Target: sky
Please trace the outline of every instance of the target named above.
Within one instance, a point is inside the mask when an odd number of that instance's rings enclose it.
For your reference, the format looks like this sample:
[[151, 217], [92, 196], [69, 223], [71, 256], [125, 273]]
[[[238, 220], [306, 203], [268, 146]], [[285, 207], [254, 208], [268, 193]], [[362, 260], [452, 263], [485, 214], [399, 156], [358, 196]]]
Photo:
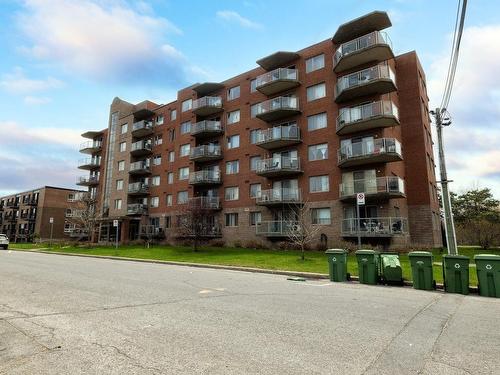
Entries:
[[[331, 37], [340, 24], [375, 10], [386, 10], [394, 24], [388, 31], [396, 54], [416, 50], [426, 73], [431, 109], [440, 105], [446, 76], [457, 7], [457, 0], [430, 1], [426, 0], [274, 0], [189, 0], [184, 1], [162, 0], [0, 0], [0, 196], [45, 185], [75, 187], [75, 180], [85, 172], [77, 169], [79, 144], [84, 141], [79, 135], [87, 130], [99, 130], [107, 127], [110, 103], [116, 96], [133, 103], [148, 99], [162, 104], [175, 100], [178, 90], [197, 82], [224, 80], [255, 67], [255, 61], [278, 50], [295, 51]], [[500, 199], [500, 57], [500, 1], [469, 0], [455, 84], [449, 107], [453, 122], [444, 132], [448, 172], [452, 190], [459, 192], [478, 187], [489, 187]]]

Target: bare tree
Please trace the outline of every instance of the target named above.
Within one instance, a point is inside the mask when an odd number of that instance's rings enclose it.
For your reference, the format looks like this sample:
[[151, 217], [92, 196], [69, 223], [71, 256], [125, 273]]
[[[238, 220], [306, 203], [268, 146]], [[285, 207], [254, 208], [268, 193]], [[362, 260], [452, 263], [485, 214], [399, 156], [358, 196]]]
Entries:
[[97, 231], [98, 223], [101, 218], [96, 199], [92, 197], [89, 193], [80, 193], [78, 195], [70, 217], [67, 218], [69, 222], [74, 225], [76, 231], [80, 231], [82, 237], [87, 236], [87, 241], [91, 243]]
[[311, 202], [305, 200], [302, 205], [295, 205], [291, 208], [296, 214], [295, 220], [288, 223], [284, 229], [288, 239], [292, 243], [301, 250], [301, 259], [305, 261], [305, 251], [306, 247], [316, 240], [318, 235], [321, 230], [321, 226], [313, 223]]

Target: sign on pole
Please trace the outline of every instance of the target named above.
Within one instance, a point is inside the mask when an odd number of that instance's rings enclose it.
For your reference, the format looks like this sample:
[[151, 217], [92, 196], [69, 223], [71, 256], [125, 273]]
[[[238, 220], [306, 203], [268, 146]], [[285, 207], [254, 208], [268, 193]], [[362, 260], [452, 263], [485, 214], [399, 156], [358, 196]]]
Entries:
[[49, 223], [52, 224], [54, 223], [54, 218], [52, 217], [49, 218]]
[[365, 194], [363, 193], [357, 193], [356, 196], [357, 226], [358, 248], [361, 249], [361, 244], [362, 246], [361, 239], [361, 230], [360, 209], [360, 205], [365, 205]]
[[365, 205], [365, 193], [357, 193], [357, 204], [360, 205]]
[[114, 221], [113, 219], [113, 225], [114, 227], [118, 227], [119, 223], [119, 221], [115, 219]]

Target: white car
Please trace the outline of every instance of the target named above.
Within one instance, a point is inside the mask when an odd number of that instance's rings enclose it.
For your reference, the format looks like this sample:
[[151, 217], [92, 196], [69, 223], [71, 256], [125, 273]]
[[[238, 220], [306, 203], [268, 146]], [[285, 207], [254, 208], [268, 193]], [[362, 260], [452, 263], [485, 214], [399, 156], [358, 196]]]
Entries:
[[4, 234], [0, 234], [0, 247], [3, 247], [4, 250], [8, 249], [9, 244], [9, 240], [7, 236]]

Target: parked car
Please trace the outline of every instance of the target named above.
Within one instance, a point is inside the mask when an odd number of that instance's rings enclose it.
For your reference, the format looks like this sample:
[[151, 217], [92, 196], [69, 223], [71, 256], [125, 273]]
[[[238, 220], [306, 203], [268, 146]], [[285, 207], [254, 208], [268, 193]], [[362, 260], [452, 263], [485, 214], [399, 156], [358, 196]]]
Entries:
[[3, 247], [4, 250], [8, 249], [9, 243], [9, 238], [4, 234], [0, 234], [0, 247]]

